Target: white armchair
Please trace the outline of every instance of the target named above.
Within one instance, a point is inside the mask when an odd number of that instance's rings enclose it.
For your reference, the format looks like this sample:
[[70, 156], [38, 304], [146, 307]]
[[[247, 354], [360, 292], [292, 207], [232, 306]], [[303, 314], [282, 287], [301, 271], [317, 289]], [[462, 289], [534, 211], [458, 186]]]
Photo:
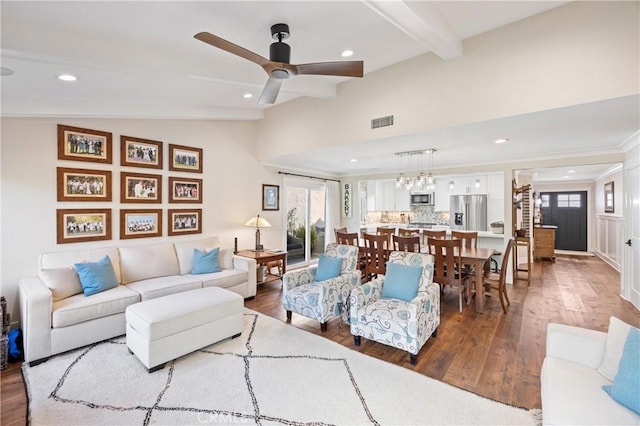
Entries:
[[341, 316], [345, 309], [344, 307], [352, 290], [361, 284], [361, 273], [358, 269], [358, 247], [345, 245], [328, 244], [325, 250], [325, 255], [330, 257], [343, 258], [342, 266], [338, 277], [319, 282], [315, 281], [317, 266], [292, 271], [285, 273], [282, 279], [283, 285], [282, 303], [287, 315], [287, 320], [291, 322], [292, 312], [320, 321], [322, 332], [326, 331], [326, 324], [328, 320]]
[[430, 336], [436, 336], [440, 320], [440, 289], [438, 284], [433, 282], [433, 256], [428, 254], [395, 251], [390, 254], [389, 263], [397, 263], [406, 265], [423, 267], [416, 297], [409, 302], [393, 298], [381, 298], [385, 277], [380, 277], [366, 283], [352, 291], [350, 299], [350, 316], [349, 321], [355, 345], [359, 346], [362, 337], [404, 350], [409, 352], [411, 363], [415, 366], [418, 352]]

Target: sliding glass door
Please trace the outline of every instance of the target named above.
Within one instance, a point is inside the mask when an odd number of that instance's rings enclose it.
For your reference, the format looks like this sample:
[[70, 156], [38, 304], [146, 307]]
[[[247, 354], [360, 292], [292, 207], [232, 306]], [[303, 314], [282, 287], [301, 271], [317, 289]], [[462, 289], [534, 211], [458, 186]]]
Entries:
[[325, 242], [325, 232], [326, 190], [324, 182], [309, 181], [302, 179], [288, 179], [285, 183], [286, 232], [288, 259], [287, 264], [291, 265], [309, 262], [324, 252]]

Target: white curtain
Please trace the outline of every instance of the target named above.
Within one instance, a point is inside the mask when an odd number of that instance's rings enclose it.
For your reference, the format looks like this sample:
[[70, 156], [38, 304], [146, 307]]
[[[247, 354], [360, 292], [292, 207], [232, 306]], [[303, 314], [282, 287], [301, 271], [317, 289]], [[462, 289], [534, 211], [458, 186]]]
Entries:
[[325, 232], [325, 245], [331, 243], [335, 242], [335, 237], [334, 228], [340, 228], [340, 210], [341, 204], [340, 183], [333, 181], [326, 181], [326, 209]]

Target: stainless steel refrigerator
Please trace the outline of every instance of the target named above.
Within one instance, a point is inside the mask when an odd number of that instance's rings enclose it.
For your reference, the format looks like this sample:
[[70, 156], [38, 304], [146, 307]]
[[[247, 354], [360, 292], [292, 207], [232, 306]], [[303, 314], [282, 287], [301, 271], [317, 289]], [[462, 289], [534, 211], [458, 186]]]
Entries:
[[487, 195], [450, 195], [450, 228], [453, 230], [487, 231]]

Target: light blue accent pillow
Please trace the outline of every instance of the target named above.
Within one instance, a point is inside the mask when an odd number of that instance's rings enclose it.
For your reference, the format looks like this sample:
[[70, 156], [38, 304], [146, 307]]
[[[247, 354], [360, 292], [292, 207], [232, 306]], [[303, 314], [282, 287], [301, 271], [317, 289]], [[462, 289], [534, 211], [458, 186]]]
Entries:
[[77, 273], [85, 296], [90, 296], [115, 287], [118, 285], [113, 267], [109, 257], [106, 254], [104, 258], [97, 262], [92, 262], [78, 263], [74, 264]]
[[396, 263], [387, 263], [387, 267], [381, 295], [382, 298], [393, 298], [403, 300], [409, 302], [415, 298], [417, 294], [420, 280], [423, 270], [423, 266], [412, 266]]
[[192, 270], [191, 274], [202, 274], [209, 273], [220, 272], [219, 259], [219, 249], [218, 247], [208, 252], [194, 249], [193, 255]]
[[343, 259], [324, 255], [320, 255], [318, 263], [317, 268], [315, 279], [318, 282], [323, 281], [334, 278], [340, 276], [342, 265]]
[[640, 330], [632, 326], [628, 332], [618, 370], [612, 385], [601, 386], [614, 400], [640, 415]]

